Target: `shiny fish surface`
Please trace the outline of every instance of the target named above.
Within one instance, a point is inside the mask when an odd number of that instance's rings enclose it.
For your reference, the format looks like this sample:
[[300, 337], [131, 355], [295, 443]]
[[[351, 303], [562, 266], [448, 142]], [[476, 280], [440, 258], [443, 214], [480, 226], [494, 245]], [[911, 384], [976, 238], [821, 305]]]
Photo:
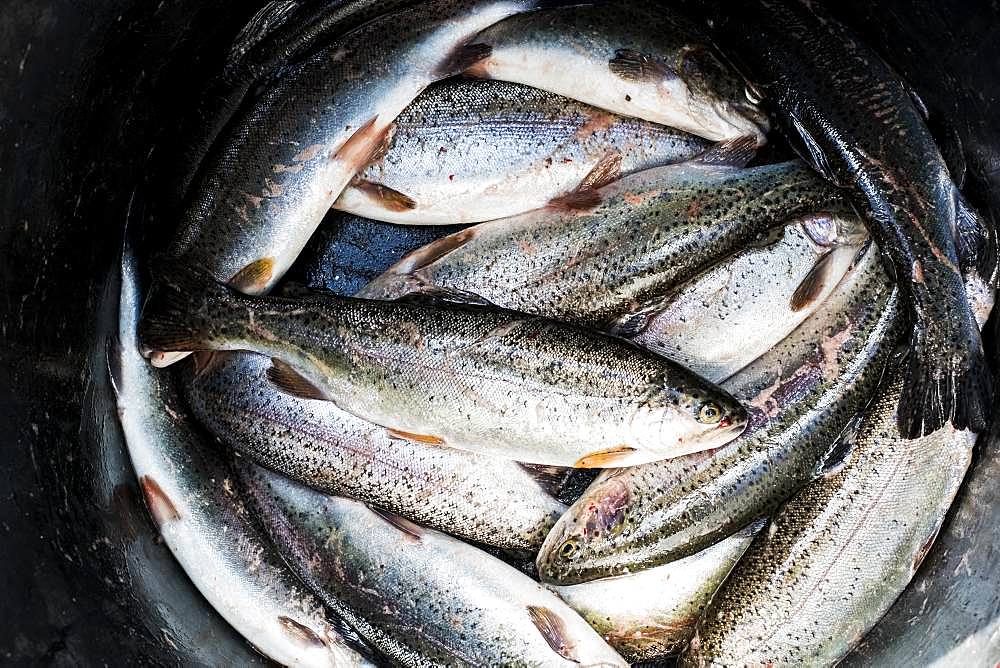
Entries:
[[550, 200], [573, 190], [608, 162], [615, 162], [615, 177], [688, 159], [707, 149], [710, 143], [693, 135], [642, 120], [618, 116], [563, 97], [521, 85], [495, 81], [456, 80], [432, 86], [413, 102], [397, 119], [389, 148], [354, 179], [334, 205], [337, 209], [376, 220], [408, 224], [476, 223], [510, 216], [545, 206]]
[[826, 210], [839, 211], [844, 205], [838, 194], [798, 161], [743, 170], [688, 162], [639, 172], [598, 190], [594, 208], [580, 211], [550, 207], [511, 218], [484, 223], [444, 237], [409, 254], [358, 294], [366, 298], [390, 299], [412, 292], [438, 289], [477, 296], [505, 308], [566, 320], [621, 333], [641, 330], [646, 322], [662, 309], [669, 291], [701, 270], [758, 240], [770, 230], [798, 220], [824, 216]]
[[192, 430], [190, 422], [182, 417], [183, 405], [168, 378], [155, 372], [139, 354], [135, 332], [141, 300], [134, 261], [127, 255], [122, 268], [119, 341], [109, 361], [118, 404], [118, 410], [129, 454], [150, 513], [168, 547], [196, 587], [232, 627], [269, 658], [288, 666], [370, 666], [369, 662], [344, 643], [337, 622], [288, 569], [235, 490], [232, 472], [221, 455]]
[[717, 451], [602, 474], [551, 530], [537, 559], [542, 580], [568, 584], [649, 568], [699, 551], [769, 512], [817, 475], [836, 441], [871, 397], [903, 326], [897, 291], [886, 275], [872, 247], [849, 277], [815, 314], [781, 344], [724, 383], [749, 406], [752, 420], [745, 436]]
[[159, 299], [148, 302], [140, 330], [145, 350], [251, 350], [280, 360], [270, 373], [272, 381], [295, 395], [330, 400], [343, 410], [392, 430], [396, 436], [431, 445], [448, 446], [519, 461], [560, 466], [601, 467], [616, 463], [643, 462], [720, 445], [739, 435], [746, 425], [745, 409], [724, 391], [675, 364], [617, 339], [563, 323], [495, 308], [466, 304], [385, 302], [318, 293], [295, 298], [246, 297], [203, 278], [178, 276], [176, 281], [164, 282]]
[[546, 532], [566, 508], [544, 491], [535, 478], [515, 462], [394, 438], [385, 429], [345, 413], [330, 402], [297, 398], [280, 392], [266, 377], [272, 364], [269, 358], [247, 353], [220, 353], [198, 358], [204, 368], [187, 367], [184, 392], [198, 420], [229, 446], [266, 467], [324, 492], [350, 497], [425, 525], [471, 540], [508, 549], [537, 550]]
[[371, 643], [400, 666], [625, 666], [629, 665], [578, 615], [557, 596], [512, 567], [469, 544], [400, 519], [377, 514], [357, 501], [328, 496], [256, 467], [247, 471], [244, 483], [265, 524], [298, 574]]
[[474, 41], [490, 46], [490, 55], [469, 68], [468, 75], [517, 82], [572, 97], [604, 109], [681, 129], [714, 140], [727, 140], [742, 135], [754, 135], [762, 145], [767, 128], [767, 117], [747, 99], [743, 80], [721, 62], [706, 38], [690, 23], [664, 5], [628, 0], [584, 6], [556, 8], [506, 20], [479, 34]]
[[623, 656], [633, 662], [660, 659], [677, 653], [684, 648], [694, 633], [695, 625], [706, 605], [750, 544], [761, 525], [756, 524], [697, 553], [671, 563], [627, 575], [574, 585], [552, 587], [569, 605], [579, 613]]

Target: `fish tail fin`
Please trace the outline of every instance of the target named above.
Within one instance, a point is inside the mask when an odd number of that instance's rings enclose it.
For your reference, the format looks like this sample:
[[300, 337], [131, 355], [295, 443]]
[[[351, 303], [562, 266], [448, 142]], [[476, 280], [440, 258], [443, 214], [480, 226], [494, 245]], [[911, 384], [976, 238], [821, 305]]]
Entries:
[[959, 262], [963, 273], [973, 269], [987, 284], [998, 288], [998, 247], [996, 230], [992, 228], [964, 198], [960, 193], [956, 193], [956, 239]]
[[213, 349], [212, 331], [219, 314], [230, 308], [240, 297], [208, 275], [196, 270], [184, 270], [166, 277], [161, 277], [155, 281], [144, 305], [138, 329], [141, 352], [144, 356], [154, 358], [164, 353], [201, 351]]
[[919, 325], [915, 326], [905, 364], [905, 381], [898, 409], [898, 427], [903, 438], [912, 439], [932, 433], [950, 421], [954, 428], [980, 432], [986, 429], [991, 412], [993, 391], [991, 377], [977, 326], [970, 312], [962, 315], [956, 314], [955, 326], [961, 328], [958, 332], [946, 331], [957, 336], [936, 342], [926, 328]]

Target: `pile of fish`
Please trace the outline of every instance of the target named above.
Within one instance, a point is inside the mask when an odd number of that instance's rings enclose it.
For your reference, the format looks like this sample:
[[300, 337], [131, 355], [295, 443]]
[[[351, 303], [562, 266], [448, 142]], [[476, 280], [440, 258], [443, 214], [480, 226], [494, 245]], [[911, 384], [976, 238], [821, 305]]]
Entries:
[[[166, 544], [211, 605], [260, 652], [283, 665], [625, 665], [677, 656], [682, 665], [832, 665], [847, 655], [904, 590], [933, 543], [990, 416], [991, 385], [980, 336], [997, 284], [995, 239], [963, 197], [926, 126], [920, 101], [879, 57], [818, 8], [790, 0], [676, 8], [653, 2], [578, 3], [531, 0], [435, 0], [419, 3], [358, 1], [313, 7], [283, 0], [267, 6], [241, 36], [230, 67], [258, 78], [197, 172], [179, 230], [170, 245], [144, 260], [125, 250], [118, 339], [109, 363], [126, 440], [144, 498]], [[332, 208], [367, 231], [420, 225], [425, 237], [353, 295], [282, 281]], [[771, 120], [801, 159], [769, 147]]]

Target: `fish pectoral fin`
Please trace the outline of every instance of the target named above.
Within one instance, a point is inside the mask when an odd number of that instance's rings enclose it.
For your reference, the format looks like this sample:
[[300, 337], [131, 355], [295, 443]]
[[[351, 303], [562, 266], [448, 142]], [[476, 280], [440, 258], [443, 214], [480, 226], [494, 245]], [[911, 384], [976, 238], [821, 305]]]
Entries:
[[756, 135], [742, 135], [734, 138], [716, 143], [705, 151], [692, 159], [693, 162], [716, 167], [744, 168], [756, 154], [757, 140]]
[[956, 189], [956, 218], [955, 227], [957, 251], [959, 264], [963, 272], [974, 269], [983, 280], [993, 287], [997, 287], [998, 283], [997, 277], [998, 253], [996, 234], [989, 227], [978, 213], [972, 208], [961, 194]]
[[492, 45], [481, 43], [473, 43], [461, 45], [452, 50], [439, 64], [434, 74], [441, 79], [463, 73], [476, 76], [469, 71], [474, 69], [492, 55], [493, 49]]
[[618, 467], [634, 453], [638, 449], [625, 445], [622, 445], [611, 448], [591, 453], [580, 459], [574, 463], [574, 468], [611, 468]]
[[267, 378], [277, 389], [286, 394], [298, 398], [316, 400], [327, 400], [325, 393], [289, 365], [281, 360], [272, 357], [272, 366], [267, 369], [266, 374]]
[[443, 446], [447, 445], [445, 439], [437, 436], [421, 434], [390, 428], [386, 428], [388, 435], [392, 438], [409, 441], [426, 445]]
[[571, 641], [571, 637], [564, 620], [555, 612], [548, 608], [541, 606], [527, 605], [527, 611], [530, 619], [542, 637], [554, 652], [568, 661], [579, 662], [575, 649], [575, 644]]
[[666, 64], [653, 56], [630, 49], [618, 49], [613, 58], [609, 60], [608, 65], [611, 72], [616, 76], [626, 81], [638, 83], [656, 83], [668, 79], [678, 79], [678, 73]]
[[403, 533], [406, 539], [415, 542], [420, 542], [424, 532], [423, 528], [411, 521], [394, 513], [374, 507], [368, 506], [372, 512]]
[[793, 312], [797, 312], [815, 304], [829, 282], [833, 268], [833, 250], [828, 250], [820, 257], [802, 280], [790, 298], [790, 307]]
[[[392, 122], [382, 128], [378, 123], [378, 116], [374, 116], [360, 127], [330, 156], [332, 160], [342, 162], [351, 172], [356, 173], [388, 151], [396, 127]], [[341, 192], [330, 193], [331, 202], [336, 200]]]
[[362, 193], [384, 210], [395, 213], [410, 211], [417, 207], [417, 203], [414, 199], [403, 193], [387, 186], [363, 179], [357, 178], [350, 184], [352, 188]]
[[599, 189], [619, 179], [621, 175], [622, 154], [618, 151], [614, 150], [606, 153], [582, 180], [578, 186], [571, 191], [555, 197], [550, 200], [547, 206], [554, 209], [572, 211], [591, 211], [602, 203], [602, 199]]
[[274, 274], [275, 260], [269, 257], [256, 260], [245, 266], [229, 279], [227, 283], [230, 287], [242, 293], [256, 295], [265, 291]]

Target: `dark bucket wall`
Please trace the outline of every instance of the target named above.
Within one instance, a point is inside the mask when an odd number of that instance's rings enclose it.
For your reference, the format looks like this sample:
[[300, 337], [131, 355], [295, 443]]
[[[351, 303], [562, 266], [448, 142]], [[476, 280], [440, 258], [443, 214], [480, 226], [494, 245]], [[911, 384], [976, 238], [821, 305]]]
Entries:
[[[6, 427], [0, 476], [0, 611], [0, 663], [60, 665], [239, 664], [262, 661], [200, 598], [157, 538], [136, 490], [109, 396], [100, 347], [112, 314], [97, 311], [128, 220], [144, 220], [147, 249], [154, 249], [171, 230], [190, 165], [212, 128], [216, 97], [203, 106], [200, 91], [220, 66], [233, 37], [260, 4], [233, 0], [156, 2], [131, 0], [9, 0], [0, 7], [0, 237], [0, 423]], [[983, 3], [971, 8], [957, 2], [849, 2], [837, 3], [839, 13], [881, 49], [917, 88], [936, 120], [952, 120], [968, 161], [968, 193], [973, 202], [1000, 222], [1000, 130], [995, 124], [1000, 95], [1000, 10]], [[974, 581], [991, 596], [975, 602], [975, 614], [963, 632], [997, 623], [998, 555], [974, 565]], [[997, 464], [999, 437], [994, 435], [991, 448], [980, 447], [979, 477], [986, 480]], [[897, 644], [913, 633], [932, 638], [925, 625], [903, 626], [872, 642]], [[986, 522], [966, 549], [996, 544], [994, 523]], [[933, 646], [915, 656], [932, 658]]]

